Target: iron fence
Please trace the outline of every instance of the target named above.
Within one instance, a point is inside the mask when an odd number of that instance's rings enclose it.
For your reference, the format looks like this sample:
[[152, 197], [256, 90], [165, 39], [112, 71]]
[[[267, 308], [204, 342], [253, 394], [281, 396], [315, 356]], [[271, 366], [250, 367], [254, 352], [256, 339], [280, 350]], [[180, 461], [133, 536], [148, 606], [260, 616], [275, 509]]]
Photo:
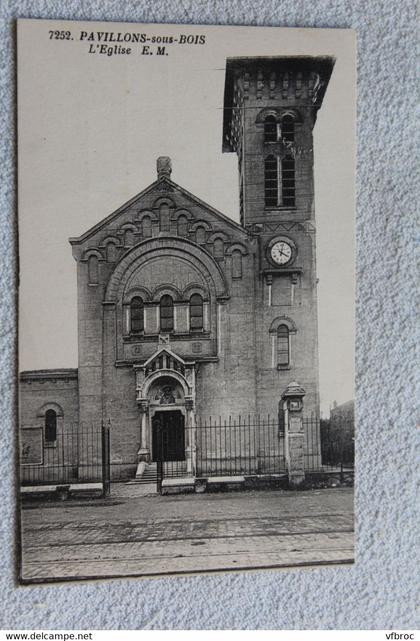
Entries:
[[79, 426], [75, 424], [62, 426], [57, 428], [56, 438], [52, 441], [46, 441], [43, 427], [38, 426], [22, 428], [20, 432], [20, 481], [22, 486], [46, 486], [91, 483], [103, 483], [104, 493], [109, 492], [109, 428], [104, 426]]
[[[160, 454], [156, 457], [158, 482], [159, 488], [163, 479], [173, 479], [191, 476], [200, 478], [247, 476], [278, 477], [287, 475], [285, 434], [283, 421], [276, 417], [247, 416], [249, 417], [196, 419], [196, 427], [186, 427], [182, 449], [176, 441], [176, 432], [163, 429], [160, 441]], [[349, 429], [336, 423], [333, 429], [327, 421], [322, 422], [316, 416], [303, 418], [303, 452], [305, 473], [337, 474], [354, 473], [354, 440]]]
[[[270, 475], [281, 475], [286, 473], [284, 432], [277, 418], [254, 416], [240, 417], [196, 419], [196, 426], [185, 428], [185, 448], [179, 449], [173, 439], [177, 437], [175, 432], [170, 430], [162, 434], [160, 454], [158, 458], [158, 477], [167, 478], [176, 478], [193, 475], [198, 478]], [[180, 452], [174, 461], [174, 451]]]
[[352, 472], [354, 469], [354, 423], [347, 421], [334, 421], [334, 425], [328, 420], [320, 420], [315, 417], [303, 418], [304, 438], [304, 464], [305, 472], [314, 472], [337, 473]]
[[[277, 417], [246, 416], [248, 417], [207, 418], [196, 417], [195, 426], [180, 424], [176, 430], [169, 422], [162, 422], [155, 437], [153, 459], [156, 463], [158, 486], [163, 479], [193, 477], [200, 479], [220, 477], [251, 477], [278, 478], [287, 476], [285, 432], [283, 422]], [[22, 486], [72, 485], [93, 482], [102, 483], [104, 495], [110, 492], [110, 425], [79, 426], [74, 424], [58, 427], [55, 441], [47, 443], [43, 428], [39, 426], [21, 428], [21, 442], [20, 477]], [[303, 446], [304, 467], [305, 473], [341, 474], [341, 478], [354, 472], [354, 437], [353, 426], [347, 420], [342, 426], [340, 422], [320, 421], [315, 417], [303, 418], [304, 441]], [[114, 463], [114, 479], [123, 478], [117, 471], [125, 465], [119, 461]], [[130, 462], [130, 470], [136, 465]]]
[[285, 472], [285, 453], [284, 432], [280, 429], [278, 418], [254, 416], [240, 417], [229, 417], [225, 420], [221, 418], [217, 420], [198, 420], [196, 434], [196, 458], [197, 476], [201, 477], [222, 476], [280, 474]]

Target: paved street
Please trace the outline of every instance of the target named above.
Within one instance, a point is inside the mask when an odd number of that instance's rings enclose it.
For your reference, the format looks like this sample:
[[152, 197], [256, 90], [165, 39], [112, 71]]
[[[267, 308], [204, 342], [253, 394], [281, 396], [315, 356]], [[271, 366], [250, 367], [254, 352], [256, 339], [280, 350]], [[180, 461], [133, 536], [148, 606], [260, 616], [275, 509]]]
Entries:
[[26, 581], [37, 581], [118, 576], [153, 575], [165, 573], [180, 573], [327, 564], [353, 562], [353, 489], [341, 488], [296, 492], [275, 490], [168, 496], [164, 497], [154, 494], [154, 486], [118, 484], [112, 486], [112, 497], [104, 500], [82, 500], [42, 505], [29, 504], [22, 511], [23, 545], [22, 579]]

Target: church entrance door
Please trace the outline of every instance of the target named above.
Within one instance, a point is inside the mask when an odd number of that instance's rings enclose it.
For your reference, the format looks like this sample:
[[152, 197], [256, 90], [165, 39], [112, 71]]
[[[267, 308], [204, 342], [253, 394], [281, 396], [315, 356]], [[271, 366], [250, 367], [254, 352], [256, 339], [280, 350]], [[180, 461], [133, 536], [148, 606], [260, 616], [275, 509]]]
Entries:
[[152, 421], [152, 461], [180, 461], [185, 460], [185, 419], [183, 413], [178, 409], [173, 411], [157, 411], [154, 415]]

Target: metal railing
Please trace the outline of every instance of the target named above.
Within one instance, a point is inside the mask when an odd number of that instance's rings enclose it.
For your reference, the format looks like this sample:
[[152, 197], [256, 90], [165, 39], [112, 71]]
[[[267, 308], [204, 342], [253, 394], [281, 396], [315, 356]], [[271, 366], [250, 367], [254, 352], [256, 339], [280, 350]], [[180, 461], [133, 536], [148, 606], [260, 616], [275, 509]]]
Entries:
[[304, 467], [306, 472], [343, 473], [347, 472], [351, 473], [354, 469], [354, 423], [350, 420], [336, 421], [332, 424], [330, 420], [320, 420], [315, 417], [303, 418], [304, 440]]
[[22, 486], [51, 486], [90, 483], [103, 483], [104, 493], [109, 489], [109, 428], [95, 425], [89, 426], [78, 426], [76, 423], [58, 427], [55, 441], [46, 441], [43, 428], [39, 426], [25, 427], [20, 430], [20, 481]]
[[[185, 446], [181, 452], [176, 442], [176, 433], [169, 430], [161, 438], [161, 448], [157, 468], [159, 488], [164, 478], [173, 479], [191, 476], [199, 478], [246, 476], [277, 477], [287, 475], [285, 434], [283, 421], [273, 417], [247, 416], [249, 417], [196, 419], [196, 426], [185, 428]], [[322, 422], [316, 417], [303, 418], [304, 473], [338, 474], [342, 475], [354, 472], [354, 440], [351, 427], [347, 424], [342, 426], [335, 423], [333, 430], [326, 421]]]
[[247, 476], [270, 475], [282, 475], [286, 473], [284, 433], [279, 426], [278, 418], [251, 416], [239, 417], [196, 419], [196, 426], [185, 428], [185, 448], [180, 452], [175, 441], [177, 437], [175, 432], [168, 430], [166, 434], [162, 435], [158, 467], [158, 477], [167, 478], [178, 478], [193, 475], [197, 478]]

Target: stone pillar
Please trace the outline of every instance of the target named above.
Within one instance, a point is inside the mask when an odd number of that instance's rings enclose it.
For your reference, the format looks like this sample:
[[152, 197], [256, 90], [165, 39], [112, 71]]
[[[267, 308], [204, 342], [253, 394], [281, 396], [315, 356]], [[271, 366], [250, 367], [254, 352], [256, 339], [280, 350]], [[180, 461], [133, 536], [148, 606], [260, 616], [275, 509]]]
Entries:
[[185, 397], [185, 401], [186, 417], [185, 421], [186, 439], [186, 449], [187, 471], [189, 475], [195, 477], [196, 473], [196, 454], [195, 429], [194, 400], [190, 397]]
[[172, 166], [171, 157], [162, 156], [157, 158], [157, 173], [159, 179], [164, 178], [170, 178], [172, 171]]
[[140, 412], [140, 447], [138, 451], [138, 463], [143, 462], [150, 463], [150, 448], [148, 442], [147, 437], [149, 418], [149, 403], [147, 399], [138, 399], [138, 405]]
[[305, 394], [305, 390], [296, 382], [291, 382], [282, 393], [281, 400], [283, 410], [285, 414], [284, 418], [285, 432], [285, 452], [286, 464], [290, 486], [298, 486], [303, 482], [305, 477], [304, 464], [304, 441], [303, 418], [303, 398]]

